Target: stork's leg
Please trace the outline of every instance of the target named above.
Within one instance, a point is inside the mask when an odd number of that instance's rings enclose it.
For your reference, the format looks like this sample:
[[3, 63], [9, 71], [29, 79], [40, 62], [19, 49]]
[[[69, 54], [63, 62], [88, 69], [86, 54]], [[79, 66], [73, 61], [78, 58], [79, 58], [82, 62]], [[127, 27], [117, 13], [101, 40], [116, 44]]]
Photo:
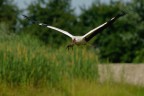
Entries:
[[71, 47], [73, 49], [74, 44], [72, 43], [68, 45], [67, 46], [68, 51]]

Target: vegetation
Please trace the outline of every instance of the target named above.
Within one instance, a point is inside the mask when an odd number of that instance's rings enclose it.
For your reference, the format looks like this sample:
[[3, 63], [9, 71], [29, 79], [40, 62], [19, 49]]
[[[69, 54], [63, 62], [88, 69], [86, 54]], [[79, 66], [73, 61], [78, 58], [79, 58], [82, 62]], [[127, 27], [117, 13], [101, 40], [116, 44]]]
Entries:
[[19, 12], [20, 12], [17, 6], [10, 0], [1, 0], [0, 3], [0, 14], [1, 12], [0, 17], [0, 23], [4, 23], [3, 22], [7, 24], [8, 28], [11, 30], [16, 30], [16, 25], [18, 20], [17, 20]]
[[[42, 46], [44, 45], [37, 43], [40, 41], [31, 38], [28, 36], [23, 36], [17, 37], [19, 36], [14, 36], [11, 38], [16, 38], [12, 40], [10, 37], [5, 39], [1, 41], [0, 48], [0, 55], [1, 61], [0, 66], [0, 81], [5, 83], [17, 85], [24, 84], [41, 85], [41, 81], [43, 85], [44, 84], [54, 84], [60, 80], [64, 78], [79, 78], [92, 79], [96, 79], [97, 75], [97, 67], [96, 65], [98, 61], [98, 57], [91, 51], [87, 52], [85, 48], [83, 48], [80, 50], [76, 48], [72, 51], [74, 52], [68, 52], [70, 51], [65, 52], [65, 49], [61, 48], [55, 50], [47, 46]], [[28, 41], [31, 40], [31, 42]]]
[[143, 96], [144, 94], [143, 89], [144, 91], [144, 88], [135, 86], [127, 85], [123, 84], [109, 83], [105, 83], [101, 84], [101, 83], [92, 82], [81, 80], [75, 80], [71, 81], [65, 81], [63, 84], [63, 90], [60, 90], [52, 88], [47, 88], [43, 87], [43, 88], [32, 87], [28, 86], [30, 87], [23, 86], [25, 87], [16, 87], [10, 86], [12, 87], [2, 86], [1, 84], [0, 89], [2, 89], [0, 95], [3, 96], [20, 96], [18, 95], [25, 96], [32, 96], [30, 95], [39, 96], [83, 96], [81, 95], [86, 96], [90, 95], [93, 96], [130, 96]]

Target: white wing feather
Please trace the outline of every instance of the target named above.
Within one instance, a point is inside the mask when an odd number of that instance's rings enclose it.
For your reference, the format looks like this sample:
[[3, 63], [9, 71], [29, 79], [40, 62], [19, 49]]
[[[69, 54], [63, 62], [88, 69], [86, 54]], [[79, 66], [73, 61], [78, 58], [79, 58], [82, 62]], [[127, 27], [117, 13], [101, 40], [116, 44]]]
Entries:
[[[58, 28], [51, 26], [45, 26], [47, 27], [54, 30], [58, 31], [72, 38], [73, 38], [73, 35], [68, 32]], [[43, 24], [42, 23], [38, 24], [42, 26]]]
[[[82, 37], [87, 37], [88, 36], [100, 28], [106, 25], [108, 22], [106, 22], [97, 27], [91, 30]], [[115, 18], [110, 19], [113, 20]]]
[[91, 30], [82, 37], [87, 37], [88, 36], [100, 28], [106, 24], [106, 23], [103, 24]]

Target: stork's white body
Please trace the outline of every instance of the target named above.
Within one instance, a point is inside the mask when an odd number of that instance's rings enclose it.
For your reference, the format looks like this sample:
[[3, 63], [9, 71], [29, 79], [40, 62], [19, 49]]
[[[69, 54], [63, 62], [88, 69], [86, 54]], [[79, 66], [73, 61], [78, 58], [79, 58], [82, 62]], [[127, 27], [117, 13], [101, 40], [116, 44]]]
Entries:
[[87, 43], [84, 39], [84, 37], [82, 36], [73, 36], [72, 41], [73, 39], [73, 43], [75, 43], [77, 45], [83, 45]]

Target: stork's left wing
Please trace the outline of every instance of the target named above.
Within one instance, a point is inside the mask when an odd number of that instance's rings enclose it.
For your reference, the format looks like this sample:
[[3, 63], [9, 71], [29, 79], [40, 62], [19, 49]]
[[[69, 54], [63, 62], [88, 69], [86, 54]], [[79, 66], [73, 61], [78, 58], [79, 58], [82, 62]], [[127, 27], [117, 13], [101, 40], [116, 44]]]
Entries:
[[41, 23], [37, 21], [32, 20], [31, 18], [25, 15], [23, 15], [26, 19], [30, 20], [32, 23], [37, 24], [41, 26], [44, 26], [51, 29], [55, 30], [64, 34], [70, 37], [71, 38], [73, 38], [73, 35], [68, 32], [61, 29], [57, 28], [56, 27], [47, 25], [48, 24]]
[[123, 12], [116, 15], [116, 16], [112, 18], [107, 22], [106, 22], [99, 26], [93, 29], [87, 33], [83, 36], [84, 38], [87, 42], [93, 38], [94, 36], [101, 32], [105, 29], [111, 25], [120, 17], [125, 15], [126, 13]]
[[39, 23], [40, 26], [44, 26], [57, 31], [62, 33], [72, 38], [73, 38], [73, 35], [68, 32], [61, 29], [57, 28], [56, 27], [47, 25], [48, 24]]

